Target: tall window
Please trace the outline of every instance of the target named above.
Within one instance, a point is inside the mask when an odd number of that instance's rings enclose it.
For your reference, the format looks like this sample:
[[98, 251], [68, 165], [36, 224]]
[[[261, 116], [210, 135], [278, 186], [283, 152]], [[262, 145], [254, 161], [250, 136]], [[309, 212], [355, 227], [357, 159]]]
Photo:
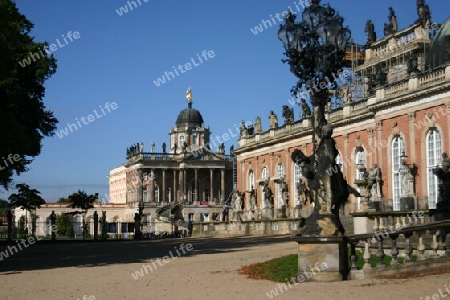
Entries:
[[[366, 163], [365, 158], [365, 154], [364, 150], [361, 150], [356, 153], [355, 161], [356, 163], [356, 180], [363, 180], [364, 178], [364, 170], [358, 168], [361, 166], [364, 166], [364, 168]], [[361, 197], [356, 197], [357, 205], [357, 209], [360, 209], [361, 199]], [[356, 188], [359, 194], [361, 192], [359, 187]]]
[[432, 173], [433, 168], [441, 164], [442, 145], [441, 144], [441, 134], [437, 129], [433, 129], [428, 132], [426, 139], [427, 157], [427, 170], [428, 176], [427, 180], [428, 194], [428, 204], [430, 209], [435, 209], [436, 207], [438, 191], [438, 182], [436, 176]]
[[145, 187], [144, 186], [142, 190], [143, 195], [142, 196], [142, 200], [143, 202], [147, 202], [147, 188]]
[[405, 151], [405, 147], [403, 138], [399, 137], [395, 137], [392, 142], [391, 148], [392, 164], [392, 175], [393, 197], [393, 211], [400, 211], [400, 206], [401, 186], [399, 169], [401, 164], [401, 154]]
[[210, 189], [205, 189], [205, 200], [207, 201], [211, 201], [211, 196]]
[[250, 189], [254, 188], [254, 175], [253, 171], [251, 171], [249, 172], [248, 181], [248, 190], [252, 190]]
[[198, 134], [196, 133], [195, 132], [192, 136], [193, 145], [198, 145]]
[[191, 201], [196, 201], [198, 200], [196, 196], [196, 183], [197, 182], [193, 181], [191, 183]]
[[182, 147], [183, 147], [185, 140], [185, 139], [184, 135], [179, 135], [179, 146]]
[[262, 180], [265, 180], [269, 178], [269, 175], [267, 167], [264, 167], [262, 170]]
[[339, 164], [339, 168], [342, 173], [343, 171], [343, 163], [342, 156], [340, 154], [339, 152], [335, 159], [335, 162], [338, 166]]
[[172, 198], [172, 190], [171, 188], [167, 188], [166, 191], [166, 198], [167, 202], [171, 202]]
[[159, 186], [157, 185], [155, 185], [154, 190], [154, 198], [155, 202], [159, 203], [160, 202], [159, 195]]
[[277, 194], [278, 204], [278, 208], [281, 208], [283, 204], [283, 195], [282, 191], [284, 178], [285, 173], [284, 168], [284, 166], [280, 164], [280, 165], [277, 166], [277, 172], [279, 179], [277, 186]]
[[299, 197], [298, 192], [297, 185], [300, 181], [302, 175], [301, 171], [301, 167], [297, 164], [295, 162], [293, 172], [294, 172], [293, 177], [294, 196], [294, 203], [295, 205], [299, 205]]
[[361, 165], [365, 167], [366, 163], [365, 158], [365, 154], [364, 150], [363, 150], [356, 152], [356, 156], [355, 160], [357, 165], [356, 168], [356, 179], [359, 180], [363, 180], [364, 178], [364, 171], [359, 169], [358, 170], [358, 165]]

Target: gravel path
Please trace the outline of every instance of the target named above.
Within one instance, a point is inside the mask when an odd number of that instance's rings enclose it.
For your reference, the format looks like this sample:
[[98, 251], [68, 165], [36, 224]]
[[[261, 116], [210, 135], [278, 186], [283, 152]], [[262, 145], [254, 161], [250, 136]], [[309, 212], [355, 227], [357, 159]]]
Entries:
[[[436, 294], [442, 299], [439, 288], [444, 296], [450, 294], [450, 276], [446, 274], [413, 279], [364, 280], [328, 283], [316, 283], [308, 282], [286, 285], [281, 294], [277, 283], [261, 280], [251, 280], [236, 272], [242, 266], [290, 254], [297, 253], [297, 244], [288, 237], [242, 237], [224, 239], [218, 238], [208, 239], [204, 238], [172, 239], [135, 242], [129, 241], [95, 243], [91, 242], [73, 243], [60, 242], [53, 244], [45, 241], [41, 241], [24, 249], [0, 262], [1, 287], [0, 292], [0, 299], [84, 299], [95, 300], [106, 299], [215, 299], [270, 299], [268, 292], [275, 299], [346, 299], [423, 299], [429, 300]], [[4, 250], [7, 246], [0, 243], [0, 250]]]

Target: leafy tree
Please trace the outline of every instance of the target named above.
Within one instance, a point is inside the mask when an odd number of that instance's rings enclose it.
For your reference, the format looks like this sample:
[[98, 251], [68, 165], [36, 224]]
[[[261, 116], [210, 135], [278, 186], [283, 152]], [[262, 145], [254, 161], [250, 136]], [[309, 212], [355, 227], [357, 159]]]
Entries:
[[11, 209], [12, 208], [10, 202], [9, 202], [5, 200], [0, 199], [0, 215], [6, 215]]
[[18, 237], [23, 238], [25, 237], [27, 232], [26, 227], [26, 223], [25, 216], [22, 215], [19, 219], [18, 224], [18, 232], [17, 230]]
[[58, 215], [56, 219], [57, 233], [58, 235], [63, 236], [72, 237], [74, 236], [74, 232], [72, 223], [72, 219], [70, 214], [63, 213], [59, 215]]
[[[41, 205], [45, 204], [45, 200], [40, 196], [40, 192], [36, 189], [32, 189], [26, 184], [17, 184], [16, 187], [19, 193], [14, 193], [10, 195], [8, 199], [13, 207], [19, 207], [23, 210], [30, 212], [30, 214], [35, 214], [36, 210], [41, 207]], [[27, 229], [27, 216], [25, 216], [25, 226]], [[33, 235], [36, 232], [32, 231]]]
[[93, 205], [98, 199], [98, 194], [89, 195], [83, 191], [79, 190], [78, 191], [78, 192], [72, 194], [68, 197], [69, 203], [70, 203], [68, 207], [73, 208], [78, 208], [82, 210], [80, 211], [71, 212], [71, 214], [81, 214], [82, 216], [83, 228], [83, 238], [84, 238], [87, 230], [85, 222], [85, 217], [89, 209], [93, 208], [95, 206]]
[[[43, 102], [45, 91], [44, 83], [56, 72], [56, 60], [52, 55], [48, 55], [44, 50], [48, 42], [35, 42], [33, 37], [29, 35], [34, 25], [23, 15], [19, 12], [14, 2], [10, 0], [0, 0], [0, 7], [0, 135], [0, 156], [5, 158], [6, 164], [3, 160], [0, 172], [0, 185], [8, 189], [12, 180], [13, 173], [19, 174], [28, 170], [27, 165], [31, 163], [32, 158], [40, 154], [42, 139], [47, 136], [53, 136], [58, 120], [53, 116], [53, 112], [47, 110]], [[29, 65], [23, 64], [23, 59], [28, 59]]]
[[69, 203], [70, 202], [68, 198], [64, 198], [62, 197], [58, 199], [57, 202], [58, 203]]

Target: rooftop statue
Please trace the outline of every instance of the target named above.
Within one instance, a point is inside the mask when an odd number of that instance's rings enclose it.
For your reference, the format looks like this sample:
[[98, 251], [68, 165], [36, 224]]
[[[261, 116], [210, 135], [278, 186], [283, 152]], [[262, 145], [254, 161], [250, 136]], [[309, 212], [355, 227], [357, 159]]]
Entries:
[[192, 90], [189, 88], [186, 92], [186, 98], [188, 103], [192, 103]]
[[377, 38], [376, 37], [376, 33], [374, 27], [374, 25], [371, 20], [367, 20], [365, 29], [367, 40], [367, 45], [369, 45], [374, 42], [375, 42]]
[[277, 117], [274, 113], [272, 109], [270, 112], [270, 115], [268, 117], [270, 121], [270, 128], [277, 128], [278, 126], [278, 121]]

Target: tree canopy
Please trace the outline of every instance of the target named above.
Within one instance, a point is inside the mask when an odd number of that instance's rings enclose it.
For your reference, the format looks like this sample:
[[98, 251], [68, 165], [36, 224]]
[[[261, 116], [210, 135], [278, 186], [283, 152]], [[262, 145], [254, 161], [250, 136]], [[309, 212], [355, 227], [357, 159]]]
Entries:
[[13, 207], [19, 207], [24, 210], [33, 211], [41, 207], [41, 205], [45, 204], [45, 200], [40, 196], [40, 192], [36, 189], [32, 189], [26, 184], [17, 184], [16, 187], [18, 189], [18, 193], [11, 194], [8, 199]]
[[[44, 50], [48, 42], [35, 42], [30, 32], [34, 25], [22, 14], [18, 10], [14, 2], [10, 0], [0, 0], [0, 7], [0, 142], [0, 185], [8, 190], [14, 173], [19, 174], [28, 170], [27, 165], [31, 163], [33, 157], [38, 156], [41, 151], [41, 142], [44, 137], [53, 135], [58, 122], [51, 111], [47, 110], [43, 102], [45, 91], [44, 83], [56, 72], [56, 60], [52, 55], [48, 55]], [[23, 64], [24, 59], [28, 59], [31, 64]]]
[[94, 205], [93, 205], [96, 201], [98, 197], [98, 194], [90, 195], [89, 195], [85, 192], [81, 190], [77, 190], [79, 191], [68, 196], [69, 204], [70, 202], [69, 207], [72, 208], [78, 208], [82, 210], [82, 213], [86, 213], [88, 209], [90, 209], [94, 207]]

